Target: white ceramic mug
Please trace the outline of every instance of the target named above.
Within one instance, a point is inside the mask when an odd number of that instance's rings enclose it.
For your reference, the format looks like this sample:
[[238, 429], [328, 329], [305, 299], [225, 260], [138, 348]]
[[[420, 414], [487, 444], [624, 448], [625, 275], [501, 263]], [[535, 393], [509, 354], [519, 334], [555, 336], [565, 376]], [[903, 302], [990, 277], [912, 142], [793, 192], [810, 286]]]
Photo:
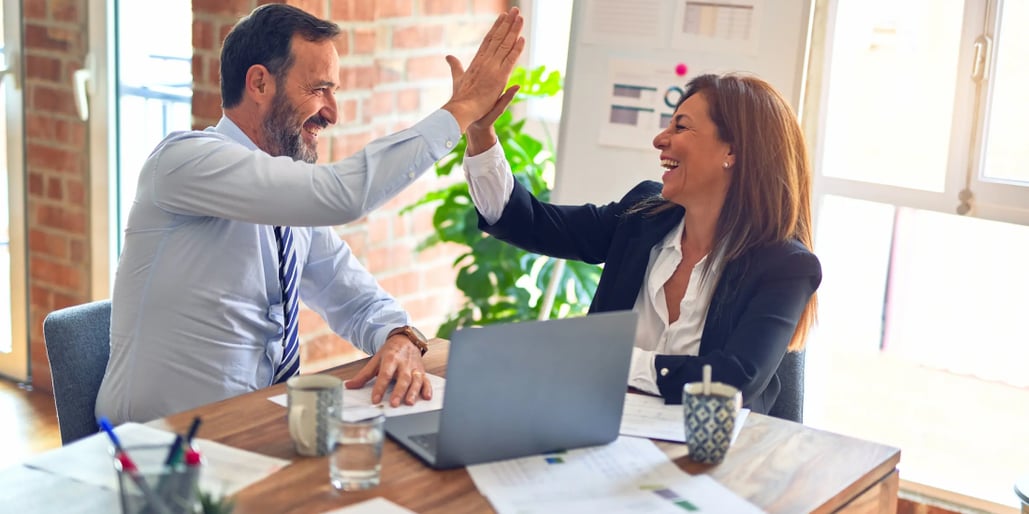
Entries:
[[294, 376], [287, 381], [287, 417], [289, 432], [297, 453], [306, 456], [319, 456], [328, 455], [331, 451], [331, 442], [330, 431], [332, 427], [330, 413], [337, 412], [342, 404], [343, 380], [332, 376], [315, 374]]

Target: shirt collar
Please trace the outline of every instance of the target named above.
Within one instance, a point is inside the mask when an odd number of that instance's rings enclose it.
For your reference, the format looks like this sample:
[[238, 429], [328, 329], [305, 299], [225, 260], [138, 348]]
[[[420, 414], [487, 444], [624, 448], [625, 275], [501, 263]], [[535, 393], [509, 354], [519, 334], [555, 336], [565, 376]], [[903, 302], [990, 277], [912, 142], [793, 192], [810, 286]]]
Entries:
[[658, 245], [660, 249], [672, 249], [677, 250], [681, 255], [681, 241], [684, 228], [685, 217], [683, 216], [674, 230], [668, 232], [662, 241]]
[[229, 137], [239, 143], [252, 150], [258, 150], [257, 145], [228, 117], [223, 115], [216, 126], [207, 128], [207, 130], [216, 132]]

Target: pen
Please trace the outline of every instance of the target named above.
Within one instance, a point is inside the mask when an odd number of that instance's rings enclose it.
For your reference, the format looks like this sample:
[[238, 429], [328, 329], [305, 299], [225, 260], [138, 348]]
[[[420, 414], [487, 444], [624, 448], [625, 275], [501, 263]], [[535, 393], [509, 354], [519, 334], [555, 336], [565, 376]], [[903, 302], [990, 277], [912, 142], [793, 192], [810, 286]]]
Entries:
[[165, 467], [170, 467], [174, 465], [178, 459], [181, 446], [183, 439], [179, 434], [176, 434], [174, 441], [170, 448], [166, 459], [164, 462]]
[[150, 487], [136, 466], [122, 446], [109, 421], [106, 417], [102, 417], [99, 421], [100, 428], [108, 435], [115, 447], [117, 459], [121, 465], [122, 471], [130, 476], [142, 492], [148, 504], [162, 514], [172, 514], [162, 500]]
[[192, 422], [187, 434], [186, 439], [187, 447], [191, 444], [194, 437], [198, 429], [201, 422], [201, 418], [197, 415]]

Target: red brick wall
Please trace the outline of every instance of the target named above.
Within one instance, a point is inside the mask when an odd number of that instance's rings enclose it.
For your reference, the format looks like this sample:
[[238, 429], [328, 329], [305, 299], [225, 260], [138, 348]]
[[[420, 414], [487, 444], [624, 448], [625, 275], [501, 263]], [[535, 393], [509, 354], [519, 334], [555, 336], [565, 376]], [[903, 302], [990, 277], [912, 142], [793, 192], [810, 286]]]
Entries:
[[[450, 94], [450, 74], [443, 56], [450, 52], [467, 63], [497, 14], [507, 7], [508, 0], [289, 0], [285, 2], [338, 22], [344, 31], [337, 46], [341, 57], [339, 124], [324, 133], [319, 145], [322, 160], [338, 160], [354, 153], [372, 139], [408, 127], [443, 104]], [[399, 209], [441, 184], [430, 171], [422, 180], [364, 219], [337, 229], [363, 263], [374, 274], [384, 288], [400, 300], [418, 326], [431, 336], [460, 299], [460, 294], [453, 285], [456, 274], [451, 265], [460, 248], [453, 247], [417, 253], [414, 247], [431, 232], [431, 208], [400, 216]], [[193, 112], [195, 128], [213, 125], [221, 115], [218, 73], [220, 44], [237, 19], [266, 0], [193, 0], [194, 81]], [[301, 316], [302, 356], [307, 370], [355, 357], [353, 348], [333, 334], [317, 315], [307, 310]]]
[[87, 45], [85, 3], [62, 0], [25, 0], [23, 4], [25, 64], [24, 98], [27, 186], [28, 294], [30, 352], [34, 387], [50, 390], [50, 376], [42, 332], [42, 320], [51, 310], [89, 301], [88, 187], [88, 149], [85, 123], [78, 119], [73, 100], [72, 73], [83, 66]]
[[[91, 300], [90, 263], [87, 125], [76, 117], [71, 74], [83, 66], [87, 49], [87, 16], [85, 3], [62, 0], [24, 0], [26, 148], [30, 339], [33, 386], [49, 391], [50, 378], [42, 332], [42, 319], [53, 310]], [[508, 7], [508, 0], [289, 0], [310, 12], [336, 20], [346, 31], [339, 45], [341, 60], [340, 122], [322, 141], [323, 159], [336, 159], [351, 154], [373, 138], [409, 126], [444, 102], [449, 93], [449, 72], [441, 56], [451, 52], [467, 62], [496, 13]], [[450, 263], [456, 255], [456, 248], [415, 253], [413, 249], [431, 230], [429, 209], [402, 216], [398, 210], [438, 184], [432, 173], [368, 218], [338, 229], [385, 288], [398, 298], [430, 335], [459, 299]], [[234, 21], [267, 0], [192, 0], [195, 86], [193, 105], [194, 126], [205, 127], [220, 117], [218, 81], [218, 48]], [[302, 319], [305, 362], [316, 365], [339, 360], [347, 348], [310, 311]]]

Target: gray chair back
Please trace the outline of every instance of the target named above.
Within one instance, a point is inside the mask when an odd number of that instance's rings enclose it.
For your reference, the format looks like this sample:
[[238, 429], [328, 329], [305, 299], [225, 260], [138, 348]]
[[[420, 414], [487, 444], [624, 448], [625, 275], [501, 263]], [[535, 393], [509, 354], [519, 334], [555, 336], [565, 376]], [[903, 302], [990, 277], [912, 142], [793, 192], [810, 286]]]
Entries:
[[95, 416], [96, 397], [107, 366], [110, 350], [111, 300], [102, 300], [53, 311], [44, 319], [43, 328], [46, 349], [50, 364], [52, 382], [59, 426], [63, 445], [98, 432]]
[[770, 410], [769, 415], [803, 424], [804, 378], [805, 351], [798, 352], [787, 352], [780, 364], [778, 371], [781, 387], [778, 397]]

